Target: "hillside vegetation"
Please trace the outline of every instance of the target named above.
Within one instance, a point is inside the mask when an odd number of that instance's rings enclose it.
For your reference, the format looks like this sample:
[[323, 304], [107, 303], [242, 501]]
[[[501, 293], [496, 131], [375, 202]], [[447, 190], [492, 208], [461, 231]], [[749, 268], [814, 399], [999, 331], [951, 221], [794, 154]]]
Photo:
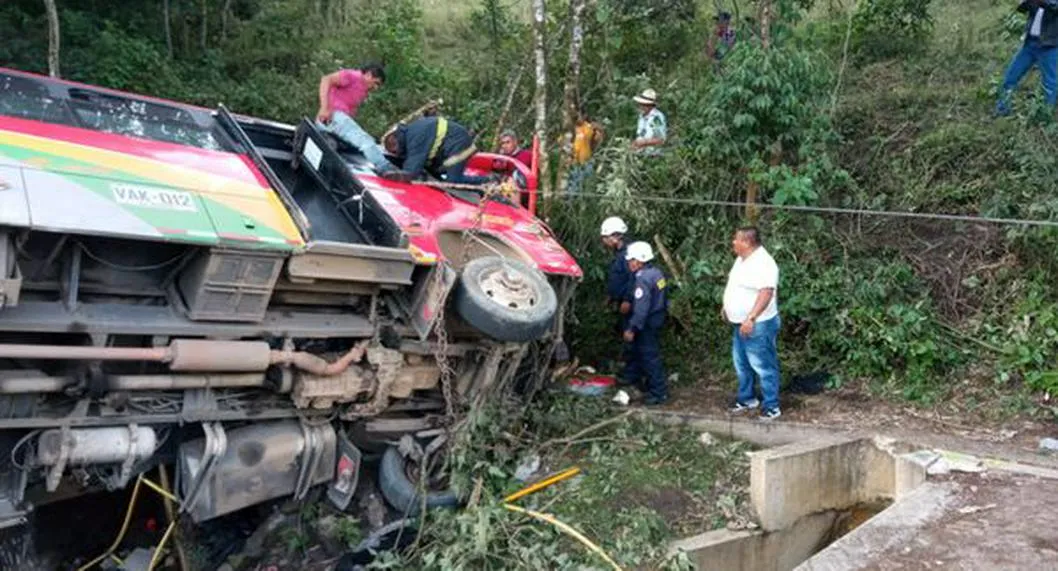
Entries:
[[[1049, 220], [1055, 218], [1055, 127], [1039, 98], [1034, 74], [1021, 85], [1015, 117], [995, 121], [990, 115], [997, 81], [1018, 43], [1023, 20], [1007, 3], [988, 0], [775, 1], [771, 47], [765, 50], [755, 36], [756, 2], [716, 4], [740, 14], [738, 47], [719, 69], [703, 52], [715, 7], [687, 0], [598, 0], [588, 10], [580, 99], [609, 128], [587, 196], [554, 205], [548, 217], [588, 270], [574, 318], [574, 345], [583, 360], [609, 355], [608, 317], [596, 310], [605, 257], [594, 231], [605, 214], [626, 215], [641, 238], [659, 237], [678, 259], [678, 284], [667, 345], [672, 354], [703, 356], [675, 366], [718, 379], [728, 370], [726, 330], [714, 318], [729, 259], [728, 235], [744, 214], [738, 208], [646, 201], [646, 197], [739, 201], [755, 183], [763, 202]], [[1054, 228], [764, 210], [760, 221], [783, 270], [781, 298], [785, 321], [781, 350], [788, 372], [825, 368], [840, 382], [866, 381], [884, 392], [930, 403], [970, 394], [989, 411], [1023, 409], [1058, 387]], [[145, 11], [137, 1], [60, 4], [64, 77], [211, 106], [221, 102], [241, 112], [292, 121], [315, 110], [315, 84], [323, 72], [375, 58], [386, 61], [390, 81], [363, 109], [365, 124], [376, 131], [429, 98], [443, 97], [447, 111], [491, 140], [511, 81], [519, 82], [505, 125], [527, 133], [531, 127], [532, 69], [519, 72], [531, 57], [526, 4], [487, 0], [455, 3], [397, 0], [381, 4], [361, 0], [198, 2], [170, 0], [170, 56], [161, 4]], [[0, 60], [21, 69], [45, 71], [47, 36], [42, 3], [18, 0], [0, 6], [0, 27], [12, 31], [0, 47]], [[647, 86], [659, 89], [674, 137], [665, 158], [647, 163], [628, 156], [624, 142], [634, 129], [635, 110], [629, 96]], [[568, 30], [564, 3], [550, 3], [549, 46], [553, 132], [557, 134]]]
[[[681, 383], [719, 383], [732, 388], [728, 329], [717, 319], [721, 293], [731, 260], [731, 230], [744, 221], [744, 209], [700, 201], [739, 202], [754, 185], [764, 204], [841, 208], [841, 213], [762, 208], [759, 223], [781, 268], [780, 305], [784, 322], [780, 348], [785, 374], [827, 370], [836, 384], [856, 384], [880, 396], [936, 408], [943, 413], [1000, 419], [1019, 413], [1054, 420], [1051, 396], [1058, 393], [1058, 232], [1055, 227], [872, 215], [869, 211], [939, 213], [1058, 222], [1058, 128], [1040, 99], [1036, 74], [1022, 82], [1013, 117], [992, 119], [996, 86], [1020, 39], [1024, 18], [1001, 0], [783, 0], [698, 2], [694, 0], [594, 0], [587, 11], [580, 98], [594, 117], [608, 125], [608, 140], [596, 157], [597, 171], [581, 197], [553, 202], [547, 218], [587, 272], [570, 317], [570, 343], [582, 362], [616, 357], [611, 315], [600, 309], [607, 253], [598, 245], [598, 223], [609, 214], [626, 217], [637, 236], [665, 246], [672, 253], [673, 313], [663, 341], [670, 367], [681, 372]], [[443, 97], [445, 112], [478, 131], [487, 146], [503, 115], [506, 125], [527, 134], [533, 125], [531, 43], [527, 2], [402, 0], [170, 0], [169, 43], [161, 1], [60, 2], [63, 77], [210, 106], [222, 102], [240, 112], [291, 121], [315, 112], [318, 77], [340, 66], [384, 59], [390, 81], [362, 107], [363, 121], [376, 132], [429, 99]], [[482, 505], [434, 522], [413, 562], [391, 561], [393, 567], [445, 569], [470, 557], [478, 568], [509, 568], [513, 560], [561, 570], [594, 560], [577, 546], [512, 518], [495, 500], [515, 485], [509, 478], [519, 458], [504, 429], [497, 411], [478, 411], [471, 420], [478, 428], [454, 461], [464, 488], [483, 485]], [[22, 69], [45, 72], [48, 35], [42, 1], [10, 0], [0, 5], [0, 63]], [[629, 96], [647, 87], [658, 89], [673, 137], [663, 157], [645, 161], [627, 154], [637, 112]], [[549, 139], [557, 138], [568, 47], [568, 3], [548, 2]], [[637, 520], [599, 540], [625, 564], [654, 562], [667, 531], [653, 520]], [[720, 67], [710, 62], [703, 51], [717, 7], [737, 13], [740, 42]], [[567, 434], [561, 422], [582, 423], [586, 413], [561, 400], [530, 410], [523, 424], [551, 437]], [[756, 9], [767, 2], [773, 9], [767, 48], [757, 38]], [[510, 113], [504, 115], [505, 94], [511, 83], [517, 86]], [[611, 448], [591, 447], [588, 456], [604, 463]], [[569, 524], [597, 525], [574, 509]]]

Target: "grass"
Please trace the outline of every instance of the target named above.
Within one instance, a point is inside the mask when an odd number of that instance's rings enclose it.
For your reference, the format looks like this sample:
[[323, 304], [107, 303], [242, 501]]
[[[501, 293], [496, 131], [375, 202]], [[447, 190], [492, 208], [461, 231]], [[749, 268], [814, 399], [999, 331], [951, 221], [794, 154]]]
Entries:
[[[524, 506], [549, 512], [597, 541], [617, 557], [626, 561], [637, 561], [644, 543], [663, 547], [669, 540], [726, 526], [729, 522], [743, 526], [749, 521], [746, 515], [748, 477], [748, 445], [742, 442], [718, 440], [709, 446], [700, 443], [698, 432], [682, 427], [667, 426], [634, 417], [627, 417], [569, 443], [560, 442], [543, 451], [542, 465], [555, 472], [574, 465], [581, 467], [582, 474], [573, 480], [554, 485], [523, 500]], [[551, 411], [557, 418], [575, 419], [562, 433], [567, 437], [621, 412], [603, 398], [580, 397], [562, 394], [552, 398]], [[513, 482], [511, 492], [519, 486]]]

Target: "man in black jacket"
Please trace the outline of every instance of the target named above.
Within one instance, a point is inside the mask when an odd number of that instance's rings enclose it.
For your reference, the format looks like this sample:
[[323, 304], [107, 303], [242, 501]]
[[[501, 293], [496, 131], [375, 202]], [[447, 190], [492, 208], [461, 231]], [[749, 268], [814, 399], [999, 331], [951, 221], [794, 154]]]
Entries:
[[1039, 68], [1042, 85], [1048, 106], [1053, 109], [1058, 99], [1058, 0], [1022, 0], [1017, 9], [1027, 14], [1024, 43], [1007, 69], [1000, 91], [995, 112], [997, 116], [1005, 116], [1011, 113], [1011, 95], [1013, 90], [1028, 71], [1035, 65]]
[[386, 135], [383, 142], [387, 153], [401, 161], [401, 172], [383, 174], [388, 178], [400, 180], [414, 180], [420, 178], [427, 172], [439, 178], [443, 176], [447, 182], [467, 184], [483, 184], [490, 181], [489, 177], [467, 176], [464, 172], [468, 160], [476, 151], [473, 138], [464, 126], [446, 118], [437, 116], [430, 116], [416, 119]]

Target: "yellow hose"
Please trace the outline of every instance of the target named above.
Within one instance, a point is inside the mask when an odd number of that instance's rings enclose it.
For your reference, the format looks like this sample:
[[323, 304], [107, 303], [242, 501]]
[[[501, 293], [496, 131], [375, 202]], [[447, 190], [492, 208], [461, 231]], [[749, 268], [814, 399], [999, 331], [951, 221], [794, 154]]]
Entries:
[[102, 554], [88, 563], [78, 568], [77, 571], [86, 571], [111, 556], [120, 545], [128, 529], [131, 519], [133, 511], [143, 480], [142, 474], [138, 477], [132, 493], [126, 512], [124, 520], [117, 537], [112, 545]]
[[[142, 474], [138, 476], [130, 498], [123, 523], [114, 542], [104, 553], [77, 569], [77, 571], [87, 571], [109, 557], [113, 557], [113, 554], [121, 544], [128, 530], [134, 508], [142, 485], [147, 486], [169, 500], [178, 503], [179, 499], [163, 487], [147, 479]], [[154, 570], [165, 545], [175, 529], [177, 522], [175, 518], [170, 520], [169, 525], [160, 542], [156, 547], [147, 571]]]
[[508, 496], [503, 500], [506, 502], [512, 502], [525, 496], [540, 490], [556, 483], [574, 476], [580, 473], [580, 467], [573, 467], [548, 478], [526, 487]]
[[578, 531], [570, 526], [558, 520], [552, 515], [530, 510], [509, 504], [504, 504], [505, 508], [511, 511], [524, 514], [539, 520], [552, 524], [560, 530], [569, 535], [584, 545], [590, 550], [598, 555], [608, 563], [617, 571], [623, 571], [621, 567], [614, 561], [599, 547]]
[[[174, 525], [177, 521], [176, 510], [174, 506], [178, 506], [180, 502], [176, 496], [166, 490], [170, 489], [170, 484], [166, 469], [164, 464], [159, 464], [158, 468], [160, 488], [155, 488], [150, 480], [145, 480], [145, 483], [152, 484], [152, 488], [161, 493], [167, 498], [165, 505], [165, 509], [168, 521]], [[180, 571], [188, 571], [188, 559], [181, 542], [180, 533], [179, 528], [174, 528], [173, 533], [173, 540], [179, 568]]]
[[165, 545], [173, 532], [177, 524], [176, 520], [172, 520], [168, 526], [167, 529], [159, 543], [156, 547], [153, 554], [148, 567], [148, 571], [153, 571], [159, 561]]
[[163, 487], [148, 479], [143, 479], [143, 483], [161, 495], [170, 502], [179, 504], [179, 499]]

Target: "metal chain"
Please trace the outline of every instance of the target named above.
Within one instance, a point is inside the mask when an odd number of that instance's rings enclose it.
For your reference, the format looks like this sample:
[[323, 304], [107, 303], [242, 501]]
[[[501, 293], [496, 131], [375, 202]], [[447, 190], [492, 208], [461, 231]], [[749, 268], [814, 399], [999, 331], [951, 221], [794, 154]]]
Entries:
[[[436, 349], [433, 354], [441, 372], [440, 380], [446, 411], [446, 416], [451, 426], [457, 421], [455, 409], [452, 385], [454, 381], [455, 373], [448, 358], [449, 338], [446, 323], [444, 296], [439, 293], [434, 301], [437, 307], [437, 313], [435, 318], [434, 331], [436, 338]], [[469, 243], [476, 238], [475, 233], [480, 231], [484, 216], [484, 209], [490, 199], [502, 189], [497, 185], [491, 185], [486, 187], [476, 213], [473, 226], [463, 232], [462, 242], [463, 258], [461, 262], [464, 266], [469, 260]], [[437, 267], [435, 271], [435, 286], [437, 292], [443, 292], [445, 272], [443, 267]]]
[[438, 308], [434, 328], [437, 341], [437, 349], [434, 356], [441, 373], [440, 382], [445, 403], [446, 417], [450, 424], [456, 421], [452, 391], [454, 372], [448, 359], [449, 338], [445, 322], [445, 313], [444, 278], [445, 272], [443, 267], [439, 266], [435, 270], [435, 285], [437, 293], [434, 302]]

